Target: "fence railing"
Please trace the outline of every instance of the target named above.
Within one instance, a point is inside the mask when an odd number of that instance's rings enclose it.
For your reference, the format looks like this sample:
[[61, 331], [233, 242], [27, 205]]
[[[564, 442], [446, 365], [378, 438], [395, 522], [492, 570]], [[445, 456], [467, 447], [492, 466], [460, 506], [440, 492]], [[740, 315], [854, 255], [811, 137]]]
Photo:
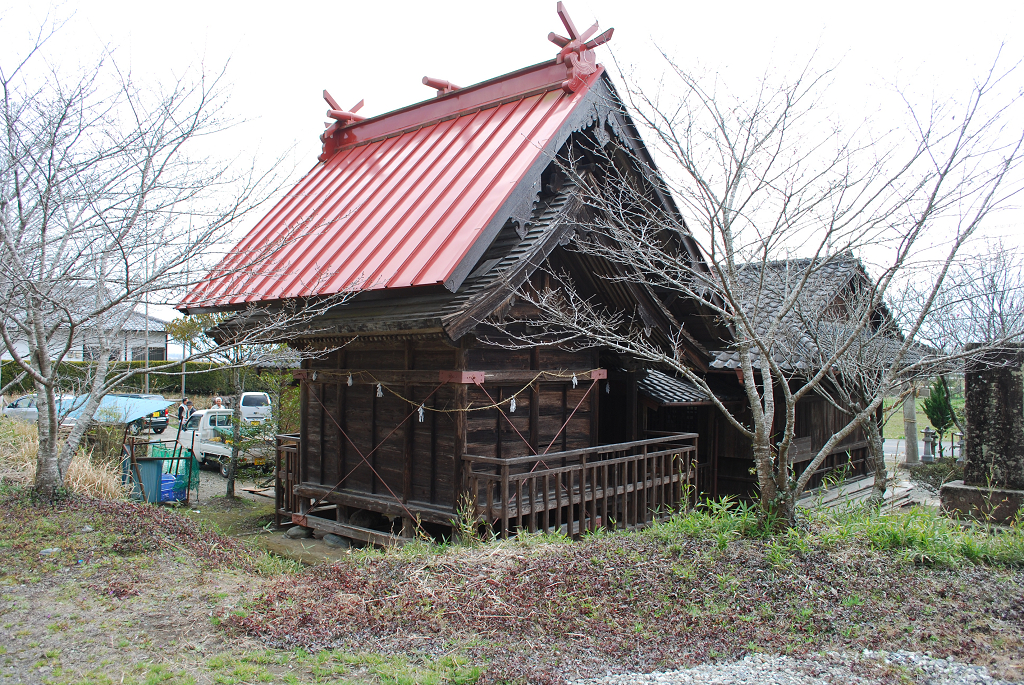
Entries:
[[697, 461], [697, 433], [667, 433], [648, 439], [535, 456], [504, 458], [464, 455], [464, 478], [475, 516], [502, 537], [521, 530], [565, 533], [574, 536], [601, 528], [635, 528], [665, 517], [690, 503], [700, 477]]

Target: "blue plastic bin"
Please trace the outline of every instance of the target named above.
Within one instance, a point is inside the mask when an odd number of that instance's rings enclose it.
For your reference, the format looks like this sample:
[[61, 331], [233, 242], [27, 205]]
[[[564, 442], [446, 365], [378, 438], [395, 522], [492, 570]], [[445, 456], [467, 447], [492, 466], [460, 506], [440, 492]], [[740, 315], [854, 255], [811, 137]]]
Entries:
[[160, 496], [159, 501], [163, 502], [172, 501], [178, 501], [184, 499], [185, 488], [187, 483], [187, 476], [176, 476], [169, 474], [163, 474], [161, 479]]

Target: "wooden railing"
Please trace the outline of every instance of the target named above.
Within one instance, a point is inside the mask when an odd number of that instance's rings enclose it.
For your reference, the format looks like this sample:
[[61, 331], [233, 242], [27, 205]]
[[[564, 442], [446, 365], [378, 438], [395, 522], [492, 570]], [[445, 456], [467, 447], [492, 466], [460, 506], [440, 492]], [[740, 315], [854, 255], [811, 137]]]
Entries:
[[298, 498], [294, 493], [294, 486], [300, 482], [299, 452], [300, 438], [299, 434], [278, 434], [276, 438], [275, 483], [275, 525], [280, 526], [283, 521], [291, 522], [291, 514], [299, 512]]
[[465, 489], [470, 495], [476, 518], [502, 537], [521, 530], [565, 533], [574, 536], [601, 528], [635, 528], [667, 516], [690, 503], [698, 479], [697, 456], [697, 433], [674, 433], [648, 439], [536, 456], [501, 458], [465, 455]]
[[[693, 463], [695, 474], [693, 497], [693, 503], [702, 498], [712, 497], [715, 490], [715, 470], [709, 454], [703, 462], [696, 458]], [[644, 432], [648, 438], [672, 438], [681, 434], [676, 432], [648, 430]], [[693, 444], [696, 445], [696, 439]]]

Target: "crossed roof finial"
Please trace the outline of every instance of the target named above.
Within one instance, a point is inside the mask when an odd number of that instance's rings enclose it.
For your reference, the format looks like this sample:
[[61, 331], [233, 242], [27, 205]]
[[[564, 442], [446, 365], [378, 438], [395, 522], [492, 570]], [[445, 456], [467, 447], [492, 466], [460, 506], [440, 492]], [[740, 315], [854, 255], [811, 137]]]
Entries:
[[596, 59], [592, 51], [598, 46], [607, 43], [612, 37], [614, 29], [609, 29], [591, 40], [600, 27], [597, 22], [581, 34], [576, 27], [563, 3], [559, 0], [556, 11], [570, 37], [567, 38], [553, 32], [548, 34], [548, 40], [561, 48], [557, 58], [559, 62], [568, 61], [572, 69], [568, 79], [562, 85], [563, 90], [568, 93], [576, 92], [585, 82], [585, 78], [596, 71]]

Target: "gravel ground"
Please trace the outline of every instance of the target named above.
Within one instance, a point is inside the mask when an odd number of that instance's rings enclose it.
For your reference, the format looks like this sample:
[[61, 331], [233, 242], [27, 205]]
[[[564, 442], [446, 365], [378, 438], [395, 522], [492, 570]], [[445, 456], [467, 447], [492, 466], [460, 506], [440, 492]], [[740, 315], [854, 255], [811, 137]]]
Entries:
[[[574, 681], [573, 685], [638, 685], [644, 683], [656, 683], [666, 685], [739, 685], [769, 683], [780, 685], [822, 685], [836, 683], [864, 684], [875, 683], [876, 679], [864, 674], [865, 670], [872, 670], [884, 666], [919, 685], [1014, 685], [1008, 681], [996, 679], [989, 675], [986, 668], [957, 662], [951, 659], [939, 659], [915, 652], [866, 652], [862, 656], [846, 657], [833, 653], [824, 659], [797, 659], [785, 656], [752, 655], [731, 663], [708, 664], [682, 670], [644, 674], [610, 675], [602, 678]], [[876, 668], [855, 668], [859, 665]]]

